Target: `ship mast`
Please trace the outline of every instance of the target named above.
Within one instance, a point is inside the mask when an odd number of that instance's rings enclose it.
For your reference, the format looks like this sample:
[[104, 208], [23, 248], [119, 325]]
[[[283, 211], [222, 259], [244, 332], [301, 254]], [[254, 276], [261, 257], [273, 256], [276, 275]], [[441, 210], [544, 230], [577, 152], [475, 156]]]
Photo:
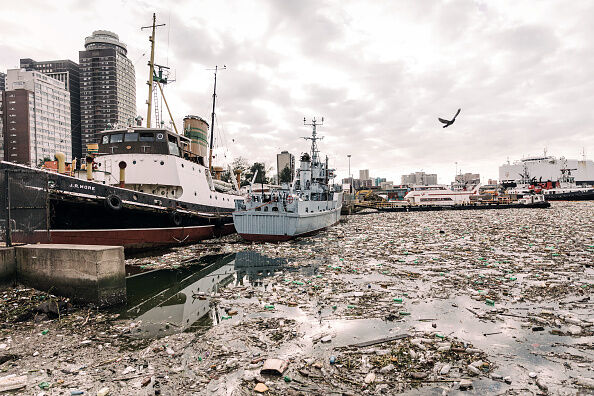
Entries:
[[312, 164], [317, 163], [318, 161], [318, 155], [317, 140], [323, 139], [323, 137], [317, 137], [317, 126], [323, 125], [324, 119], [322, 116], [320, 123], [315, 119], [315, 116], [309, 124], [304, 116], [304, 125], [308, 126], [312, 126], [312, 137], [302, 137], [306, 140], [311, 140], [312, 144], [311, 148]]
[[214, 142], [214, 124], [215, 110], [216, 94], [216, 90], [217, 74], [218, 70], [226, 70], [226, 65], [219, 69], [217, 64], [214, 69], [207, 69], [210, 70], [214, 70], [214, 79], [213, 98], [212, 111], [211, 115], [210, 136], [209, 164], [209, 171], [212, 172], [212, 161]]
[[154, 62], [154, 57], [155, 35], [156, 27], [165, 26], [165, 24], [156, 24], [156, 15], [157, 14], [153, 13], [153, 21], [151, 26], [141, 27], [141, 30], [146, 29], [152, 28], [152, 33], [148, 40], [151, 42], [151, 52], [149, 64], [149, 78], [147, 82], [148, 87], [148, 98], [147, 103], [148, 107], [147, 112], [147, 128], [151, 128], [151, 120], [152, 100], [153, 86]]

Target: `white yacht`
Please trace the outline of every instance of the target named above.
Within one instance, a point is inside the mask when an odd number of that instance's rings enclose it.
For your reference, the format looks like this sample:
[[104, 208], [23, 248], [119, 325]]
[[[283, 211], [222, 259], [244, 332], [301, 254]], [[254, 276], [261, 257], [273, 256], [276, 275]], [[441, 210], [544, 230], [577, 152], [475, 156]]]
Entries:
[[448, 205], [467, 205], [471, 203], [470, 197], [478, 195], [479, 193], [480, 184], [479, 184], [469, 191], [454, 191], [443, 185], [415, 186], [405, 195], [404, 200], [409, 202], [412, 205], [437, 205], [441, 206]]

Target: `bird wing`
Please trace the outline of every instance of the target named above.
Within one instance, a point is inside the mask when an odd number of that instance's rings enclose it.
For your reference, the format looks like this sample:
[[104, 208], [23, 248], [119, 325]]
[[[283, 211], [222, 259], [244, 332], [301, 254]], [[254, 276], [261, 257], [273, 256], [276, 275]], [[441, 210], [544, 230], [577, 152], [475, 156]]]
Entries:
[[455, 115], [452, 120], [453, 121], [454, 121], [461, 111], [461, 109], [458, 109], [457, 113]]
[[442, 119], [443, 118], [438, 118], [438, 119], [441, 123], [448, 124], [450, 121]]

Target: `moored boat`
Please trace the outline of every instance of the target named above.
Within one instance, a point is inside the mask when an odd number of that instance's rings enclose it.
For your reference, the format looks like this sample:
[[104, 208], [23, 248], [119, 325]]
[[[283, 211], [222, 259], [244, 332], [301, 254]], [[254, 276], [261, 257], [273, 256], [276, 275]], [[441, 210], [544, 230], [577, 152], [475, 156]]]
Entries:
[[342, 191], [329, 183], [334, 177], [334, 170], [328, 168], [328, 159], [321, 161], [317, 146], [317, 133], [316, 129], [320, 124], [314, 119], [310, 125], [313, 129], [312, 136], [305, 139], [311, 140], [311, 153], [302, 154], [299, 168], [293, 184], [284, 188], [274, 189], [267, 194], [250, 192], [245, 200], [237, 200], [233, 217], [236, 230], [245, 239], [249, 241], [266, 241], [270, 242], [285, 241], [298, 237], [310, 235], [334, 225], [339, 221], [342, 204]]

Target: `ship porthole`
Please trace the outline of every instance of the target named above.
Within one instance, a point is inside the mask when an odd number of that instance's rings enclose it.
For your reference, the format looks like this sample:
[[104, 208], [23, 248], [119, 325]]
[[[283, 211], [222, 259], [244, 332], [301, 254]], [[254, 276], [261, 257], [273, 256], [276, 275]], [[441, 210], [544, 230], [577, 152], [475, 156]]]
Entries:
[[136, 164], [136, 160], [133, 160], [133, 164]]
[[160, 165], [164, 165], [164, 161], [160, 161]]
[[194, 192], [194, 195], [197, 196], [197, 194], [198, 193]]
[[184, 166], [183, 162], [181, 165], [182, 169]]

